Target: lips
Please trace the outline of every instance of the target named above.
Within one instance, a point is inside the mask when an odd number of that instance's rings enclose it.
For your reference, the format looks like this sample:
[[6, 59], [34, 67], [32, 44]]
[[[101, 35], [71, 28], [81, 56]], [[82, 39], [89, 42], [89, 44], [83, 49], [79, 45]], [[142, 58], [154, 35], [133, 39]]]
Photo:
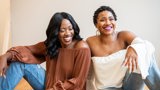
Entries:
[[69, 42], [72, 38], [73, 37], [65, 37], [64, 40], [65, 42]]
[[112, 26], [109, 26], [105, 27], [105, 30], [110, 31], [112, 28]]

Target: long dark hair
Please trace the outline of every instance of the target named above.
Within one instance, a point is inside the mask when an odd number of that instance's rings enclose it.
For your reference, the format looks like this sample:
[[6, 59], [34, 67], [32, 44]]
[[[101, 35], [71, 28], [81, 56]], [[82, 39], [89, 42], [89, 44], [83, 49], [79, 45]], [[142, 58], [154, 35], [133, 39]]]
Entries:
[[58, 34], [60, 30], [61, 23], [63, 19], [66, 19], [70, 21], [73, 27], [74, 33], [73, 41], [74, 40], [82, 40], [81, 36], [79, 34], [80, 30], [78, 25], [75, 21], [73, 17], [69, 14], [65, 12], [57, 12], [59, 13], [55, 13], [52, 17], [49, 23], [48, 27], [46, 31], [47, 39], [46, 38], [45, 43], [47, 51], [47, 56], [50, 56], [50, 58], [56, 57], [58, 55], [59, 51], [58, 49], [62, 47], [61, 46], [58, 36]]

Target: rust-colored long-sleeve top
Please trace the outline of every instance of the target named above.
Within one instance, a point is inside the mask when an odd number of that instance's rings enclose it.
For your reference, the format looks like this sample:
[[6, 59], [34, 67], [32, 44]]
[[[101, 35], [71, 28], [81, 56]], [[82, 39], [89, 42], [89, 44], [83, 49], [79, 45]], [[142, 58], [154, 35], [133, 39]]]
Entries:
[[[87, 48], [76, 48], [70, 49], [64, 48], [60, 48], [59, 51], [58, 57], [53, 60], [52, 60], [44, 54], [46, 54], [46, 48], [43, 42], [38, 43], [38, 44], [30, 46], [20, 46], [11, 48], [8, 52], [10, 52], [12, 55], [12, 60], [17, 60], [26, 63], [40, 63], [44, 61], [46, 61], [46, 90], [85, 90], [85, 84], [89, 68], [90, 64], [90, 50]], [[60, 85], [65, 88], [64, 89], [60, 89], [56, 88]], [[59, 83], [62, 82], [62, 84]]]

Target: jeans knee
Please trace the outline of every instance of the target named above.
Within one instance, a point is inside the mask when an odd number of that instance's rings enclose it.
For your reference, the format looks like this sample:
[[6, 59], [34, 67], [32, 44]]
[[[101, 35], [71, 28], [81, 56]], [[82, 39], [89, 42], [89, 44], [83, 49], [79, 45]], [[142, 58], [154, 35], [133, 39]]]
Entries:
[[20, 62], [13, 62], [8, 66], [12, 67], [24, 65], [24, 63]]

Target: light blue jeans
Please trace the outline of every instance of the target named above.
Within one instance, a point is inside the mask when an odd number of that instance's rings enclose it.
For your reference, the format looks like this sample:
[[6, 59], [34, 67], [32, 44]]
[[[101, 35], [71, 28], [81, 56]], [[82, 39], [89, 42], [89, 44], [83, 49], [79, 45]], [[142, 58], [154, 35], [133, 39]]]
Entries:
[[[108, 90], [144, 90], [144, 85], [146, 84], [149, 89], [150, 90], [160, 90], [160, 72], [158, 67], [156, 63], [157, 62], [153, 60], [150, 66], [149, 71], [149, 75], [145, 78], [147, 79], [143, 80], [141, 74], [133, 73], [130, 74], [127, 72], [125, 77], [123, 81], [123, 85], [122, 88], [116, 88], [112, 87], [107, 89], [106, 90], [110, 89]], [[103, 90], [105, 90], [104, 88]]]
[[[0, 85], [0, 90], [13, 90], [14, 88], [22, 78], [23, 77], [25, 78], [34, 89], [35, 90], [44, 90], [45, 88], [45, 70], [38, 65], [39, 64], [26, 64], [18, 62], [13, 62], [9, 67], [7, 70], [6, 75], [6, 80], [4, 77], [0, 77], [0, 81], [1, 87]], [[154, 60], [150, 67], [149, 71], [149, 75], [144, 81], [141, 77], [141, 75], [136, 73], [126, 74], [126, 76], [123, 82], [124, 82], [123, 87], [118, 89], [113, 88], [110, 90], [143, 90], [144, 84], [145, 83], [147, 85], [150, 90], [160, 90], [160, 74], [159, 69], [155, 61]]]
[[122, 88], [118, 88], [112, 87], [105, 89], [99, 89], [102, 90], [143, 90], [144, 88], [144, 83], [141, 77], [141, 74], [133, 73], [130, 74], [127, 72], [125, 77], [123, 81], [123, 85]]
[[8, 68], [6, 72], [6, 78], [2, 77], [0, 77], [0, 90], [14, 90], [15, 87], [24, 76], [24, 79], [28, 81], [28, 82], [32, 87], [35, 90], [45, 90], [45, 70], [38, 64], [27, 64], [19, 62], [12, 62]]
[[143, 90], [144, 86], [144, 82], [146, 84], [149, 89], [150, 90], [160, 90], [160, 72], [158, 67], [156, 61], [152, 61], [152, 62], [149, 69], [149, 75], [145, 78], [147, 79], [143, 80], [140, 74], [134, 73], [133, 73], [126, 75], [126, 78], [124, 79], [123, 90]]

